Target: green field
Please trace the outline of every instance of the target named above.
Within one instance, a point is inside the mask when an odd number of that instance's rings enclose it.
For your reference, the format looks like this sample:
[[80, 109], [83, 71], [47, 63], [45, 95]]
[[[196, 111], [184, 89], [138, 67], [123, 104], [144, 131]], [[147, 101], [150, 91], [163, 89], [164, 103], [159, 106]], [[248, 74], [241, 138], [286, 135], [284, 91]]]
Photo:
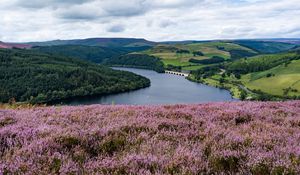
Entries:
[[[247, 74], [243, 76], [242, 77], [242, 81], [244, 82], [245, 86], [249, 88], [250, 89], [257, 89], [270, 94], [275, 95], [283, 95], [285, 89], [290, 87], [292, 89], [297, 90], [297, 92], [291, 92], [293, 91], [288, 92], [288, 96], [300, 95], [300, 60], [295, 60], [286, 66], [284, 65], [280, 65], [269, 70], [265, 71]], [[269, 74], [275, 75], [274, 76], [268, 77], [266, 76]]]

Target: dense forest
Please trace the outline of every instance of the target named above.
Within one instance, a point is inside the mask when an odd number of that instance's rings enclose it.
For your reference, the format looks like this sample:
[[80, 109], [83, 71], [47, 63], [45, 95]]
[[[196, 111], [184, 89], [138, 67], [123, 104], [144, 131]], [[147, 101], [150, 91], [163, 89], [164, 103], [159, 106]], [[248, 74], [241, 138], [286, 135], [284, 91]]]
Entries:
[[0, 49], [0, 102], [7, 102], [11, 101], [37, 103], [42, 103], [75, 97], [94, 95], [100, 95], [128, 91], [150, 86], [150, 80], [141, 76], [128, 72], [118, 71], [102, 66], [77, 59], [69, 58], [61, 56], [54, 56], [30, 50], [12, 49], [13, 50]]
[[135, 67], [153, 70], [160, 73], [164, 72], [164, 65], [160, 59], [153, 56], [145, 55], [147, 54], [126, 54], [128, 55], [123, 55], [118, 57], [110, 58], [112, 59], [107, 59], [104, 63], [104, 64], [114, 66], [124, 66]]
[[236, 49], [232, 49], [234, 50], [230, 50], [229, 52], [232, 60], [235, 60], [247, 57], [251, 57], [256, 55], [257, 54], [246, 50]]
[[203, 77], [204, 79], [215, 74], [219, 72], [220, 70], [219, 66], [215, 65], [217, 66], [211, 66], [203, 67], [203, 68], [192, 71], [191, 70], [191, 75], [193, 75], [196, 80], [201, 80]]
[[75, 58], [79, 58], [85, 60], [97, 63], [102, 63], [105, 59], [109, 59], [115, 57], [116, 57], [133, 52], [140, 51], [150, 48], [148, 46], [138, 47], [117, 47], [119, 48], [111, 47], [94, 46], [76, 45], [55, 45], [53, 46], [38, 46], [31, 48], [34, 50], [45, 53], [54, 55], [58, 55]]

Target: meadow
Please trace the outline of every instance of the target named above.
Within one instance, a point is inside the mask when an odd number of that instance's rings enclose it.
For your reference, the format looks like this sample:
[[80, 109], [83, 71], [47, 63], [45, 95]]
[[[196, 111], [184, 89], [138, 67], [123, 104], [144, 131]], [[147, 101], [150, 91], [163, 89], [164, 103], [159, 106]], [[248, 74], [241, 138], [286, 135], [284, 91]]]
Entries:
[[152, 106], [109, 106], [97, 105], [85, 106], [27, 107], [13, 109], [9, 107], [0, 110], [0, 174], [258, 174], [300, 174], [300, 101], [288, 101], [286, 102], [246, 102], [214, 103], [195, 105]]

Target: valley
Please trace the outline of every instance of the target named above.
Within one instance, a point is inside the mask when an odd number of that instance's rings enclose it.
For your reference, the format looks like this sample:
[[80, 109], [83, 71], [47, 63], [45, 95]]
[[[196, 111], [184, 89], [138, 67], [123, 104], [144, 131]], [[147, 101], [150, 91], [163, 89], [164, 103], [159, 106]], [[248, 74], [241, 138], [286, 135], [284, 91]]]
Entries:
[[[83, 65], [93, 65], [94, 68], [96, 63], [104, 66], [97, 68], [103, 70], [110, 70], [104, 67], [114, 66], [147, 69], [153, 70], [159, 73], [170, 71], [180, 72], [189, 74], [188, 80], [220, 88], [229, 90], [234, 98], [245, 100], [269, 100], [298, 99], [300, 95], [299, 83], [300, 79], [299, 58], [299, 50], [293, 39], [291, 43], [278, 41], [250, 40], [232, 40], [169, 42], [154, 42], [143, 39], [125, 38], [89, 38], [91, 39], [67, 40], [58, 40], [46, 42], [14, 43], [13, 46], [20, 46], [19, 48], [11, 47], [6, 47], [12, 51], [2, 49], [2, 62], [7, 65], [12, 63], [6, 61], [11, 58], [44, 57], [38, 64], [44, 64], [43, 61], [53, 60], [63, 58], [64, 62], [72, 62], [81, 60]], [[21, 102], [44, 102], [56, 100], [81, 96], [106, 95], [104, 94], [117, 93], [147, 87], [151, 83], [139, 83], [135, 86], [133, 81], [126, 87], [118, 89], [110, 88], [114, 83], [109, 80], [107, 88], [112, 90], [108, 92], [103, 89], [96, 90], [92, 87], [96, 85], [88, 86], [89, 82], [75, 86], [70, 84], [65, 86], [50, 85], [50, 90], [41, 88], [34, 90], [29, 86], [27, 90], [9, 91], [4, 89], [12, 89], [13, 84], [7, 82], [11, 78], [4, 76], [8, 80], [3, 80], [1, 94], [2, 102], [7, 102], [12, 99]], [[58, 61], [51, 63], [46, 63], [42, 67], [47, 69], [55, 67], [55, 71], [75, 71], [67, 63], [63, 63], [67, 66], [57, 65]], [[72, 92], [66, 93], [70, 86], [78, 91], [77, 95], [69, 95], [74, 93]], [[62, 94], [62, 98], [58, 97], [52, 97], [53, 91], [57, 94]], [[2, 69], [3, 75], [7, 75], [10, 69]], [[32, 100], [39, 96], [43, 100]], [[19, 77], [17, 82], [26, 80]], [[86, 88], [79, 91], [82, 85]], [[35, 74], [36, 79], [39, 74]], [[51, 77], [48, 75], [50, 81]]]
[[151, 83], [150, 87], [128, 92], [106, 95], [102, 96], [79, 98], [74, 98], [70, 100], [63, 101], [63, 104], [70, 105], [90, 105], [94, 104], [117, 105], [151, 105], [184, 104], [194, 104], [210, 102], [224, 102], [239, 101], [233, 98], [227, 90], [217, 88], [189, 81], [183, 76], [171, 74], [158, 73], [151, 70], [131, 68], [117, 67], [112, 68], [116, 70], [128, 71], [140, 75], [149, 79]]

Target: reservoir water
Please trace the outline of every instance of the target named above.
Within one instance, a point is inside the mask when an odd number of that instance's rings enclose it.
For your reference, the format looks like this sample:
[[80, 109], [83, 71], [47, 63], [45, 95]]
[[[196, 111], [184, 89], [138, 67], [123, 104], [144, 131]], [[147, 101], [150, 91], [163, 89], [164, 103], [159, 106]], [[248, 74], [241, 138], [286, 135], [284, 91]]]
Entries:
[[77, 98], [67, 102], [66, 104], [71, 105], [101, 104], [118, 104], [141, 105], [145, 105], [152, 104], [150, 105], [169, 104], [192, 104], [208, 102], [229, 101], [238, 101], [235, 99], [233, 99], [229, 91], [193, 82], [190, 81], [181, 76], [168, 74], [160, 74], [154, 71], [141, 69], [129, 68], [113, 68], [120, 70], [129, 71], [141, 75], [150, 79], [151, 83], [150, 87], [134, 91], [110, 95], [99, 97]]

